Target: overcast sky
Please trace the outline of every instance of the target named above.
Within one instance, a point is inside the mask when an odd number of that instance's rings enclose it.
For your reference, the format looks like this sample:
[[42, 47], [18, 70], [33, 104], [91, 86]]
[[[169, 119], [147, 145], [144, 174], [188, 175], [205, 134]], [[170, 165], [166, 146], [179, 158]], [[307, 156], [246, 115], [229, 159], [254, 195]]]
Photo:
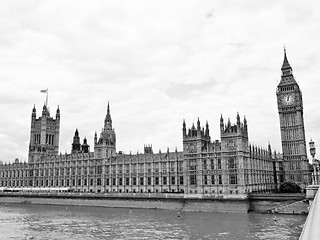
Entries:
[[277, 0], [261, 1], [254, 0], [240, 1], [164, 1], [143, 0], [135, 1], [78, 1], [0, 1], [0, 113], [0, 160], [11, 163], [17, 157], [23, 161], [27, 160], [32, 109], [35, 104], [39, 118], [46, 97], [40, 90], [49, 88], [49, 107], [53, 117], [59, 104], [61, 112], [60, 149], [61, 153], [70, 152], [75, 129], [78, 128], [81, 140], [86, 136], [93, 152], [93, 140], [95, 131], [100, 135], [109, 101], [113, 123], [117, 136], [117, 151], [131, 152], [143, 152], [143, 144], [152, 144], [154, 152], [178, 149], [182, 151], [182, 123], [184, 118], [188, 128], [199, 118], [203, 126], [208, 119], [212, 141], [220, 138], [219, 127], [220, 114], [235, 124], [237, 111], [243, 120], [244, 114], [248, 122], [250, 142], [266, 148], [269, 140], [274, 150], [281, 151], [280, 129], [276, 98], [276, 87], [280, 80], [284, 43], [287, 51], [287, 56], [303, 94], [305, 126], [307, 145], [311, 137], [320, 148], [320, 113], [319, 109], [320, 67], [320, 1], [281, 1]]

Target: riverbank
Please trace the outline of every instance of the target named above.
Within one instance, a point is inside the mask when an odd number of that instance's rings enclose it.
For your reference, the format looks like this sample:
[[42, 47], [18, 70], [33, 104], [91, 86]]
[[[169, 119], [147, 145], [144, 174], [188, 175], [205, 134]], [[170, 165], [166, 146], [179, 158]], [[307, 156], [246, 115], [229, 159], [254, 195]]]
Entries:
[[[245, 195], [225, 195], [215, 196], [193, 195], [161, 194], [163, 195], [142, 194], [135, 196], [130, 195], [80, 194], [71, 193], [57, 194], [41, 194], [19, 193], [0, 193], [0, 202], [5, 204], [14, 203], [49, 205], [84, 206], [119, 208], [163, 209], [185, 211], [218, 212], [229, 212], [246, 213], [248, 212], [273, 213], [307, 214], [308, 210], [308, 204], [304, 207], [303, 203], [301, 208], [290, 210], [296, 207], [294, 203], [303, 201], [305, 195], [291, 194], [267, 194]], [[291, 206], [291, 209], [286, 212], [286, 206]]]

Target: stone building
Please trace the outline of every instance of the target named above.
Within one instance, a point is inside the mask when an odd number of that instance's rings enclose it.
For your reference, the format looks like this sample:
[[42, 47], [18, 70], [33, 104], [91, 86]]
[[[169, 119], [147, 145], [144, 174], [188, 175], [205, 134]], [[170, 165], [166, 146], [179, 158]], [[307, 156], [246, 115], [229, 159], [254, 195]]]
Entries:
[[[57, 154], [53, 151], [42, 151], [51, 147], [51, 141], [41, 142], [43, 148], [40, 155], [34, 154], [34, 148], [29, 149], [29, 163], [20, 163], [2, 164], [0, 168], [0, 186], [20, 188], [25, 187], [58, 188], [69, 187], [78, 192], [127, 193], [174, 193], [220, 195], [225, 194], [243, 194], [253, 192], [262, 192], [275, 190], [277, 186], [274, 176], [278, 179], [280, 161], [275, 158], [271, 152], [271, 147], [263, 149], [250, 145], [248, 141], [248, 128], [246, 118], [241, 123], [239, 113], [237, 117], [236, 124], [232, 125], [229, 119], [226, 125], [221, 115], [220, 126], [221, 141], [211, 141], [208, 123], [202, 129], [198, 118], [197, 127], [193, 126], [187, 131], [185, 122], [183, 122], [182, 132], [183, 138], [183, 151], [170, 151], [154, 153], [151, 145], [144, 145], [144, 154], [125, 154], [116, 152], [116, 136], [112, 123], [109, 104], [103, 127], [99, 140], [95, 133], [94, 142], [94, 152], [89, 151], [89, 146], [86, 139], [81, 143], [78, 129], [76, 129], [72, 145], [71, 154]], [[32, 119], [31, 132], [34, 135], [39, 133], [34, 129], [34, 123], [46, 117], [46, 107], [40, 119]], [[40, 128], [44, 133], [40, 136], [47, 136], [55, 124], [47, 125], [49, 129]], [[60, 109], [57, 109], [57, 119], [60, 120]], [[60, 132], [56, 131], [54, 136], [58, 136]], [[30, 146], [35, 142], [33, 137]], [[34, 109], [31, 116], [34, 116]]]
[[36, 114], [36, 110], [35, 105], [32, 111], [31, 122], [30, 142], [29, 147], [29, 154], [28, 158], [30, 163], [38, 160], [42, 157], [49, 155], [58, 155], [59, 144], [60, 122], [60, 111], [59, 106], [56, 112], [56, 119], [50, 117], [50, 112], [46, 104], [43, 107], [41, 118], [40, 116], [37, 120]]
[[303, 112], [302, 92], [292, 73], [292, 68], [289, 63], [285, 51], [283, 64], [281, 68], [282, 73], [280, 82], [277, 88], [277, 100], [280, 123], [281, 139], [283, 155], [283, 163], [285, 170], [285, 181], [293, 181], [298, 183], [303, 187], [310, 183], [310, 176], [309, 165], [307, 157], [306, 146]]
[[211, 195], [229, 195], [246, 194], [254, 192], [269, 192], [277, 190], [280, 183], [286, 179], [305, 183], [309, 181], [309, 174], [306, 170], [307, 166], [301, 92], [292, 75], [292, 70], [285, 55], [282, 71], [282, 76], [277, 93], [284, 161], [278, 154], [272, 152], [270, 144], [265, 149], [249, 143], [248, 124], [245, 116], [241, 122], [240, 114], [236, 115], [235, 124], [231, 123], [230, 118], [226, 123], [221, 115], [220, 122], [220, 140], [211, 141], [208, 122], [202, 127], [199, 119], [188, 130], [184, 120], [182, 126], [182, 132], [183, 150], [154, 153], [151, 145], [144, 145], [144, 154], [126, 154], [116, 151], [116, 135], [112, 122], [109, 103], [102, 131], [99, 136], [95, 132], [94, 141], [94, 149], [91, 153], [86, 137], [81, 145], [79, 130], [76, 129], [70, 154], [58, 154], [59, 141], [60, 111], [58, 107], [56, 114], [56, 119], [51, 118], [47, 105], [43, 107], [42, 116], [37, 119], [35, 106], [32, 111], [29, 157], [28, 163], [20, 163], [18, 159], [13, 163], [6, 164], [0, 163], [0, 187], [27, 188], [25, 187], [57, 188], [68, 187], [77, 192], [116, 193], [120, 194], [149, 193], [175, 193]]

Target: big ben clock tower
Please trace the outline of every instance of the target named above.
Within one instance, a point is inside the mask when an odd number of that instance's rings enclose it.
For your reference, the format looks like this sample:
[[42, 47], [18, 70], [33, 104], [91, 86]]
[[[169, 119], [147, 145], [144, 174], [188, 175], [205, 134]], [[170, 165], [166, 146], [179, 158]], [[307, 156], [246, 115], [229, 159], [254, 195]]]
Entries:
[[304, 127], [303, 110], [302, 93], [292, 73], [292, 69], [287, 59], [286, 50], [284, 50], [284, 60], [281, 69], [282, 73], [281, 80], [277, 88], [277, 102], [280, 121], [281, 139], [283, 155], [285, 175], [285, 180], [297, 182], [302, 187], [304, 187], [310, 183], [310, 176], [309, 167], [306, 150], [305, 132]]

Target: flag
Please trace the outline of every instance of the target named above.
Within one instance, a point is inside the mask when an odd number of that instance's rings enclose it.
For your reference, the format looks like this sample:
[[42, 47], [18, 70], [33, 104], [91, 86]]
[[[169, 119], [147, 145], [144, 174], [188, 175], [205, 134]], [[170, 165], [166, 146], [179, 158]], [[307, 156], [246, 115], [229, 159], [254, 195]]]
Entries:
[[39, 91], [42, 93], [47, 93], [47, 89], [43, 90]]

